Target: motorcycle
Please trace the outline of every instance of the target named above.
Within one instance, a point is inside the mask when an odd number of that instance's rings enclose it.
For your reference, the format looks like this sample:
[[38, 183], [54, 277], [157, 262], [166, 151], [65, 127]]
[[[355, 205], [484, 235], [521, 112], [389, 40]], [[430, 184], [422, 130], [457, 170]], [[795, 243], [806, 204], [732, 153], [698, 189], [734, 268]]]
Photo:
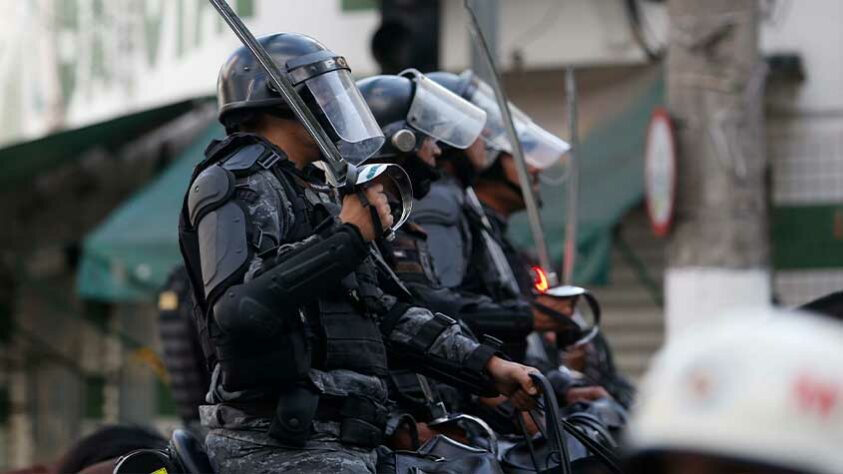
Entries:
[[[531, 374], [532, 379], [543, 390], [538, 409], [530, 413], [541, 432], [533, 436], [529, 434], [520, 415], [515, 418], [523, 433], [520, 437], [510, 436], [500, 439], [481, 419], [464, 414], [452, 415], [438, 423], [473, 425], [473, 431], [483, 433], [485, 442], [471, 446], [441, 435], [435, 436], [413, 451], [393, 451], [385, 447], [378, 448], [378, 473], [442, 472], [467, 472], [481, 474], [567, 473], [621, 473], [616, 452], [617, 445], [606, 427], [595, 416], [581, 412], [562, 417], [550, 380], [540, 374]], [[143, 472], [191, 474], [214, 472], [201, 442], [186, 430], [178, 429], [173, 432], [168, 448], [136, 450], [118, 459], [113, 472], [119, 474]]]

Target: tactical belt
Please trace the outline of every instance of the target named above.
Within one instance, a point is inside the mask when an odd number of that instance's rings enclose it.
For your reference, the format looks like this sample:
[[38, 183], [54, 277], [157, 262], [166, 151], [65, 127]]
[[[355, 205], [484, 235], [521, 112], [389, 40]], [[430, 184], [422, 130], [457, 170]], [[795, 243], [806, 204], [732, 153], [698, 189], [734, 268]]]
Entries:
[[340, 421], [340, 441], [344, 443], [373, 449], [382, 443], [388, 415], [387, 410], [362, 397], [349, 396], [341, 399], [321, 398], [315, 418], [322, 421]]
[[339, 440], [343, 443], [373, 449], [382, 443], [388, 415], [387, 409], [363, 397], [356, 396], [340, 397], [319, 396], [311, 391], [306, 392], [294, 390], [281, 398], [277, 405], [266, 403], [243, 404], [237, 407], [246, 415], [272, 419], [269, 435], [286, 444], [296, 446], [303, 446], [309, 437], [311, 421], [316, 420], [326, 422], [336, 422], [340, 424], [340, 433]]

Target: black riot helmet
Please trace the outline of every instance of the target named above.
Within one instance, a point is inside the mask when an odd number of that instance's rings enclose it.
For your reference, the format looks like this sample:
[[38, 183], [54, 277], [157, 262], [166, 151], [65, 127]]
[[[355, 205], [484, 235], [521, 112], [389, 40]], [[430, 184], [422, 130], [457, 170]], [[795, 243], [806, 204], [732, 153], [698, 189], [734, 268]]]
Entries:
[[371, 77], [357, 82], [358, 87], [386, 137], [386, 143], [376, 157], [383, 161], [394, 161], [402, 165], [409, 173], [414, 183], [414, 196], [419, 199], [426, 194], [431, 181], [438, 177], [438, 173], [434, 167], [422, 161], [417, 155], [425, 139], [429, 138], [446, 145], [459, 149], [465, 149], [479, 137], [485, 123], [485, 112], [442, 87], [415, 70], [407, 70], [398, 75], [383, 75]]
[[[281, 71], [285, 73], [299, 95], [335, 143], [342, 157], [352, 164], [359, 164], [377, 151], [385, 141], [381, 131], [355, 85], [345, 58], [336, 54], [314, 39], [297, 33], [279, 33], [262, 37], [258, 40]], [[220, 70], [218, 81], [219, 120], [230, 133], [257, 114], [266, 113], [294, 119], [292, 110], [280, 94], [274, 90], [266, 73], [252, 53], [246, 47], [240, 47], [229, 57]]]
[[[448, 147], [443, 147], [442, 162], [450, 162], [453, 174], [465, 185], [473, 183], [477, 175], [478, 169], [475, 168], [476, 164], [472, 163], [464, 151]], [[431, 72], [427, 74], [429, 78], [469, 102], [473, 93], [473, 88], [470, 80], [452, 73], [443, 71]], [[485, 155], [485, 162], [482, 169], [485, 169], [492, 160], [489, 157], [489, 151], [488, 146]]]
[[[512, 147], [507, 136], [502, 114], [493, 90], [488, 84], [471, 71], [468, 70], [459, 75], [447, 72], [434, 72], [427, 74], [429, 78], [485, 111], [487, 115], [487, 121], [482, 136], [486, 144], [488, 160], [486, 166], [491, 166], [501, 153], [512, 154]], [[570, 148], [568, 144], [536, 124], [532, 119], [510, 102], [509, 107], [523, 152], [525, 161], [531, 166], [543, 170], [560, 161]]]
[[391, 157], [406, 153], [415, 153], [427, 136], [407, 125], [407, 116], [414, 93], [414, 85], [411, 79], [405, 77], [392, 75], [380, 75], [364, 79], [357, 82], [357, 86], [384, 134], [386, 138], [385, 144], [376, 155], [378, 158]]

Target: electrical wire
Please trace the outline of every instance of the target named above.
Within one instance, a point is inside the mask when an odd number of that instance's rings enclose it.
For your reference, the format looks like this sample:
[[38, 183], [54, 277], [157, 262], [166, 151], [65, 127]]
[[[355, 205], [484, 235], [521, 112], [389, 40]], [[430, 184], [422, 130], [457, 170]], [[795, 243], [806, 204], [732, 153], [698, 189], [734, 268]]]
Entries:
[[793, 0], [764, 0], [761, 7], [762, 17], [772, 28], [779, 28], [787, 17], [790, 15], [794, 4]]
[[526, 425], [519, 412], [515, 412], [514, 415], [515, 421], [521, 430], [525, 438], [525, 441], [527, 445], [531, 460], [537, 472], [542, 471], [537, 461], [535, 449], [533, 445], [531, 436], [526, 428]]
[[558, 174], [558, 176], [553, 176], [549, 174], [550, 168], [541, 172], [539, 175], [539, 179], [541, 183], [551, 186], [558, 186], [564, 184], [568, 179], [571, 173], [572, 167], [563, 164], [558, 166], [558, 167], [562, 169]]
[[639, 5], [639, 0], [622, 0], [625, 10], [633, 38], [651, 62], [656, 62], [661, 60], [664, 55], [665, 45], [657, 45], [654, 47], [647, 39], [647, 29], [652, 36], [652, 30], [649, 25], [645, 25], [646, 21]]
[[642, 25], [642, 29], [646, 36], [658, 42], [658, 46], [660, 50], [664, 50], [666, 46], [666, 40], [663, 38], [658, 38], [648, 15], [646, 14], [645, 9], [640, 9], [641, 13], [639, 17]]
[[[563, 431], [576, 439], [599, 458], [610, 471], [617, 473], [621, 473], [618, 461], [616, 455], [596, 441], [591, 439], [568, 421], [564, 419], [555, 421], [562, 426]], [[541, 400], [536, 400], [537, 404], [537, 408], [545, 412], [545, 416], [547, 419], [547, 411]], [[564, 438], [560, 442], [565, 443]], [[551, 452], [548, 456], [554, 453]]]
[[545, 34], [558, 20], [561, 16], [565, 2], [558, 0], [553, 0], [550, 6], [536, 23], [523, 31], [513, 40], [511, 48], [514, 51], [518, 51], [531, 44]]
[[538, 429], [541, 434], [547, 439], [547, 433], [542, 427], [543, 423], [540, 423], [540, 417], [536, 410], [531, 410], [527, 412], [531, 419]]

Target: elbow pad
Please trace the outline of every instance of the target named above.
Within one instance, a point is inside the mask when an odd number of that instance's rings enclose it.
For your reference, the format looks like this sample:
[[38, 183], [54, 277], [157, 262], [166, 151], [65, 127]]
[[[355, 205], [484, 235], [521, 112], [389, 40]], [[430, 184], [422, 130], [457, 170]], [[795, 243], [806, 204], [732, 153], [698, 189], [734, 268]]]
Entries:
[[296, 308], [335, 288], [341, 279], [354, 270], [363, 260], [367, 254], [367, 246], [354, 226], [342, 225], [326, 237], [316, 236], [278, 257], [268, 268], [248, 282], [230, 287], [218, 299], [214, 307], [214, 313], [223, 329], [229, 332], [251, 335], [255, 333], [266, 335], [267, 331], [278, 330], [277, 323], [270, 323], [266, 319], [278, 319], [271, 316], [284, 308], [288, 309], [287, 313], [293, 313]]
[[[429, 349], [442, 333], [452, 326], [458, 324], [456, 320], [437, 312], [433, 318], [423, 324], [413, 339], [408, 343], [399, 343], [394, 341], [389, 344], [391, 363], [397, 368], [404, 368], [430, 377], [437, 380], [482, 396], [493, 397], [499, 394], [484, 369], [487, 362], [494, 355], [502, 356], [496, 348], [483, 344], [478, 345], [463, 362], [456, 362], [430, 352]], [[382, 330], [384, 324], [388, 324], [385, 320], [382, 324]]]
[[287, 251], [282, 251], [255, 279], [268, 280], [283, 288], [284, 298], [291, 298], [295, 301], [309, 301], [320, 295], [325, 291], [335, 288], [344, 277], [355, 270], [368, 255], [368, 246], [356, 226], [348, 224], [331, 227], [331, 233], [317, 234]]
[[458, 363], [439, 357], [394, 347], [390, 354], [391, 358], [390, 362], [391, 368], [408, 370], [419, 373], [441, 382], [483, 397], [494, 397], [500, 394], [494, 386], [493, 382], [484, 370], [485, 365], [492, 356], [504, 357], [495, 348], [480, 344], [464, 363]]
[[316, 236], [282, 255], [274, 265], [249, 281], [228, 287], [217, 299], [213, 307], [213, 315], [222, 334], [216, 345], [219, 362], [222, 368], [223, 382], [227, 389], [238, 390], [258, 386], [285, 384], [305, 377], [311, 365], [311, 351], [307, 341], [304, 320], [299, 311], [300, 305], [317, 297], [332, 286], [336, 287], [340, 279], [355, 269], [366, 254], [366, 246], [356, 229], [350, 226], [339, 226], [334, 233], [326, 237]]

